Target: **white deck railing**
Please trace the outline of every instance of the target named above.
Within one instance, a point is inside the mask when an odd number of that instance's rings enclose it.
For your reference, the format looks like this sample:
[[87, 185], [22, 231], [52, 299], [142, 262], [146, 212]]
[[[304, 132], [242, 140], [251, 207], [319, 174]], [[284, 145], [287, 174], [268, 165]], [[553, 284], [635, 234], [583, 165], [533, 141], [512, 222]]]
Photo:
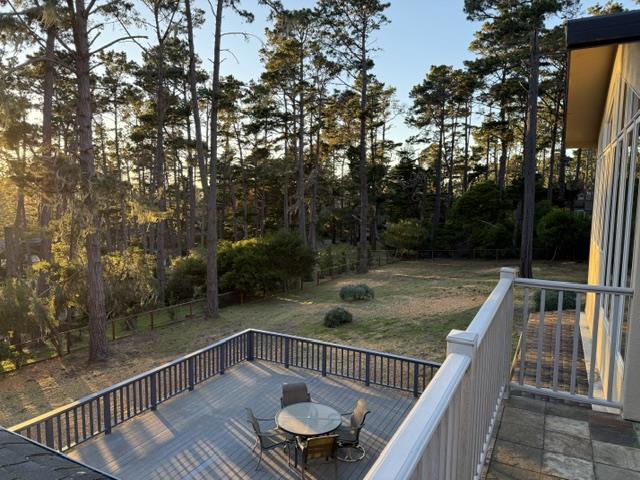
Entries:
[[512, 349], [513, 289], [515, 271], [511, 269], [502, 269], [499, 283], [485, 302], [466, 331], [453, 331], [448, 337], [447, 357], [438, 372], [403, 423], [387, 445], [365, 478], [369, 480], [407, 479], [453, 480], [476, 478], [480, 475], [500, 404], [509, 381]]
[[[624, 366], [625, 331], [629, 313], [624, 301], [634, 292], [630, 289], [516, 278], [514, 269], [502, 269], [500, 281], [465, 331], [452, 331], [447, 338], [447, 357], [435, 376], [366, 476], [366, 480], [409, 479], [442, 480], [471, 480], [480, 476], [500, 405], [510, 387], [532, 393], [580, 402], [615, 407], [622, 407], [615, 394], [616, 387], [622, 380], [620, 365]], [[517, 327], [519, 342], [512, 362], [514, 333], [513, 329], [515, 286], [524, 290], [518, 293], [518, 310], [522, 309], [522, 324]], [[602, 376], [603, 393], [598, 396], [593, 385]], [[592, 343], [585, 339], [585, 328], [592, 331]], [[580, 346], [593, 343], [593, 349]]]
[[618, 408], [622, 407], [621, 396], [629, 315], [629, 299], [633, 294], [633, 289], [626, 288], [532, 279], [516, 278], [515, 283], [518, 291], [522, 290], [522, 322], [520, 345], [514, 360], [517, 375], [511, 385], [512, 389], [589, 404]]

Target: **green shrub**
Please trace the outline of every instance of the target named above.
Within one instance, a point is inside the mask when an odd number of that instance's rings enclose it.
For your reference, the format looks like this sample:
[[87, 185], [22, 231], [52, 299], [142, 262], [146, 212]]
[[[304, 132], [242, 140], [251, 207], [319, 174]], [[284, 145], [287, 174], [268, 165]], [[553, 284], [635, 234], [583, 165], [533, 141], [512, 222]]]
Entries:
[[341, 288], [339, 293], [340, 297], [343, 301], [364, 300], [369, 300], [374, 298], [374, 291], [368, 285], [364, 284], [349, 284], [351, 285], [346, 285]]
[[[558, 302], [559, 292], [554, 290], [546, 290], [545, 295], [545, 312], [555, 312], [558, 308]], [[564, 292], [563, 295], [562, 307], [563, 311], [571, 310], [575, 310], [576, 306], [576, 296], [575, 292]], [[534, 294], [534, 312], [539, 312], [541, 305], [541, 291], [537, 290]]]
[[382, 240], [385, 245], [400, 251], [405, 254], [411, 254], [425, 246], [426, 238], [426, 229], [416, 220], [409, 220], [402, 220], [397, 223], [393, 223], [388, 225], [387, 229], [382, 236]]
[[13, 358], [13, 353], [8, 342], [5, 341], [0, 338], [0, 361], [9, 360]]
[[176, 258], [172, 263], [167, 275], [166, 294], [167, 302], [170, 304], [178, 303], [190, 300], [198, 296], [204, 291], [206, 284], [206, 272], [207, 270], [206, 261], [199, 252], [191, 252], [188, 256]]
[[557, 256], [562, 258], [581, 259], [586, 259], [588, 255], [590, 231], [590, 219], [559, 208], [552, 208], [545, 215], [540, 218], [536, 227], [538, 245], [548, 249], [554, 249]]
[[325, 314], [324, 321], [324, 325], [329, 328], [334, 328], [339, 326], [343, 324], [352, 322], [353, 318], [352, 314], [346, 310], [340, 307], [335, 307], [330, 310]]

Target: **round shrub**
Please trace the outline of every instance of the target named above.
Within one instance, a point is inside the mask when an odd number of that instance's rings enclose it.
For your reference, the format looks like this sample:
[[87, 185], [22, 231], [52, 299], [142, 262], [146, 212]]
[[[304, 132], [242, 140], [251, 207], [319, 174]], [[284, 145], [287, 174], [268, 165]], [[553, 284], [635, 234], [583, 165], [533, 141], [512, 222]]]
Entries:
[[333, 328], [337, 327], [343, 324], [352, 322], [353, 318], [352, 314], [346, 310], [339, 307], [335, 307], [328, 311], [325, 315], [324, 320], [324, 324], [326, 327]]
[[369, 300], [374, 298], [374, 292], [372, 288], [365, 284], [350, 284], [342, 287], [340, 291], [340, 297], [343, 301], [362, 300]]

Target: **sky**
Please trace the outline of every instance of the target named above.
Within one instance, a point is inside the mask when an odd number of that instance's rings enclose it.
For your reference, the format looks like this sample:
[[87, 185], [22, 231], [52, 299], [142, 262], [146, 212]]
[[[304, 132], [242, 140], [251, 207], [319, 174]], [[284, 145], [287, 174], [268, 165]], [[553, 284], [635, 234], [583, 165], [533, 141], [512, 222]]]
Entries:
[[[445, 64], [460, 68], [465, 60], [474, 58], [468, 47], [479, 24], [467, 20], [463, 10], [464, 0], [389, 0], [391, 4], [386, 13], [391, 22], [376, 33], [376, 44], [379, 49], [374, 55], [375, 66], [373, 72], [381, 81], [396, 88], [398, 101], [407, 106], [410, 102], [409, 93], [412, 87], [421, 82], [431, 65]], [[262, 68], [258, 54], [265, 27], [269, 25], [267, 8], [259, 5], [257, 0], [242, 0], [242, 7], [256, 14], [253, 24], [246, 24], [238, 15], [228, 12], [223, 19], [223, 31], [228, 32], [246, 32], [252, 35], [248, 41], [238, 35], [226, 35], [223, 39], [223, 48], [233, 51], [233, 55], [227, 53], [221, 68], [221, 75], [233, 75], [243, 81], [259, 78]], [[212, 55], [213, 17], [207, 0], [192, 0], [193, 7], [201, 8], [207, 12], [207, 21], [196, 34], [196, 50], [209, 68]], [[414, 132], [404, 124], [403, 118], [397, 118], [388, 134], [395, 141], [402, 142]], [[286, 8], [312, 7], [316, 2], [312, 0], [282, 0]], [[619, 0], [629, 9], [640, 8], [631, 0]], [[591, 0], [582, 0], [583, 10], [597, 2]], [[127, 50], [136, 58], [135, 46], [128, 46]]]

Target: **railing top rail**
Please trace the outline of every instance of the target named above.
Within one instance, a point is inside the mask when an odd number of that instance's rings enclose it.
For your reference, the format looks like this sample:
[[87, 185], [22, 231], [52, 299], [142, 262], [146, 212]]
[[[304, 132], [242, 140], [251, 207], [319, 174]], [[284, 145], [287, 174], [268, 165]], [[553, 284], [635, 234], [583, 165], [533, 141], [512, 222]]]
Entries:
[[453, 353], [448, 355], [444, 362], [421, 396], [367, 474], [365, 480], [396, 478], [411, 478], [411, 474], [415, 469], [431, 439], [436, 431], [445, 412], [460, 385], [471, 362], [469, 356]]
[[195, 351], [188, 353], [162, 365], [146, 371], [98, 391], [85, 396], [78, 400], [64, 405], [9, 428], [10, 431], [16, 432], [37, 424], [71, 409], [85, 404], [128, 385], [183, 362], [202, 353], [215, 348], [231, 340], [252, 332], [274, 336], [299, 340], [319, 345], [323, 345], [345, 349], [352, 351], [382, 356], [387, 358], [408, 361], [431, 367], [440, 367], [439, 363], [406, 356], [395, 355], [368, 349], [353, 347], [296, 336], [256, 329], [247, 329], [221, 339], [214, 343]]
[[434, 367], [441, 367], [440, 363], [417, 358], [416, 357], [393, 354], [376, 350], [345, 345], [338, 344], [304, 337], [291, 335], [257, 329], [249, 329], [249, 331], [274, 336], [299, 340], [312, 343], [319, 345], [323, 345], [340, 348], [347, 350], [358, 352], [367, 353], [393, 359], [408, 361]]
[[577, 292], [596, 293], [608, 293], [629, 296], [633, 295], [634, 291], [630, 288], [616, 287], [600, 285], [590, 285], [571, 282], [558, 281], [535, 279], [531, 279], [519, 277], [515, 279], [515, 285], [530, 287]]
[[483, 339], [501, 305], [513, 284], [512, 278], [501, 278], [496, 286], [476, 314], [466, 330], [467, 331], [478, 335], [478, 343]]
[[60, 413], [91, 401], [113, 391], [116, 391], [122, 387], [145, 378], [158, 372], [166, 369], [183, 362], [204, 352], [219, 346], [234, 338], [239, 337], [249, 332], [250, 328], [224, 338], [214, 343], [200, 349], [179, 357], [171, 361], [124, 380], [120, 382], [93, 393], [87, 395], [78, 400], [69, 403], [64, 405], [21, 423], [8, 428], [9, 431], [16, 432], [24, 429], [53, 417]]

